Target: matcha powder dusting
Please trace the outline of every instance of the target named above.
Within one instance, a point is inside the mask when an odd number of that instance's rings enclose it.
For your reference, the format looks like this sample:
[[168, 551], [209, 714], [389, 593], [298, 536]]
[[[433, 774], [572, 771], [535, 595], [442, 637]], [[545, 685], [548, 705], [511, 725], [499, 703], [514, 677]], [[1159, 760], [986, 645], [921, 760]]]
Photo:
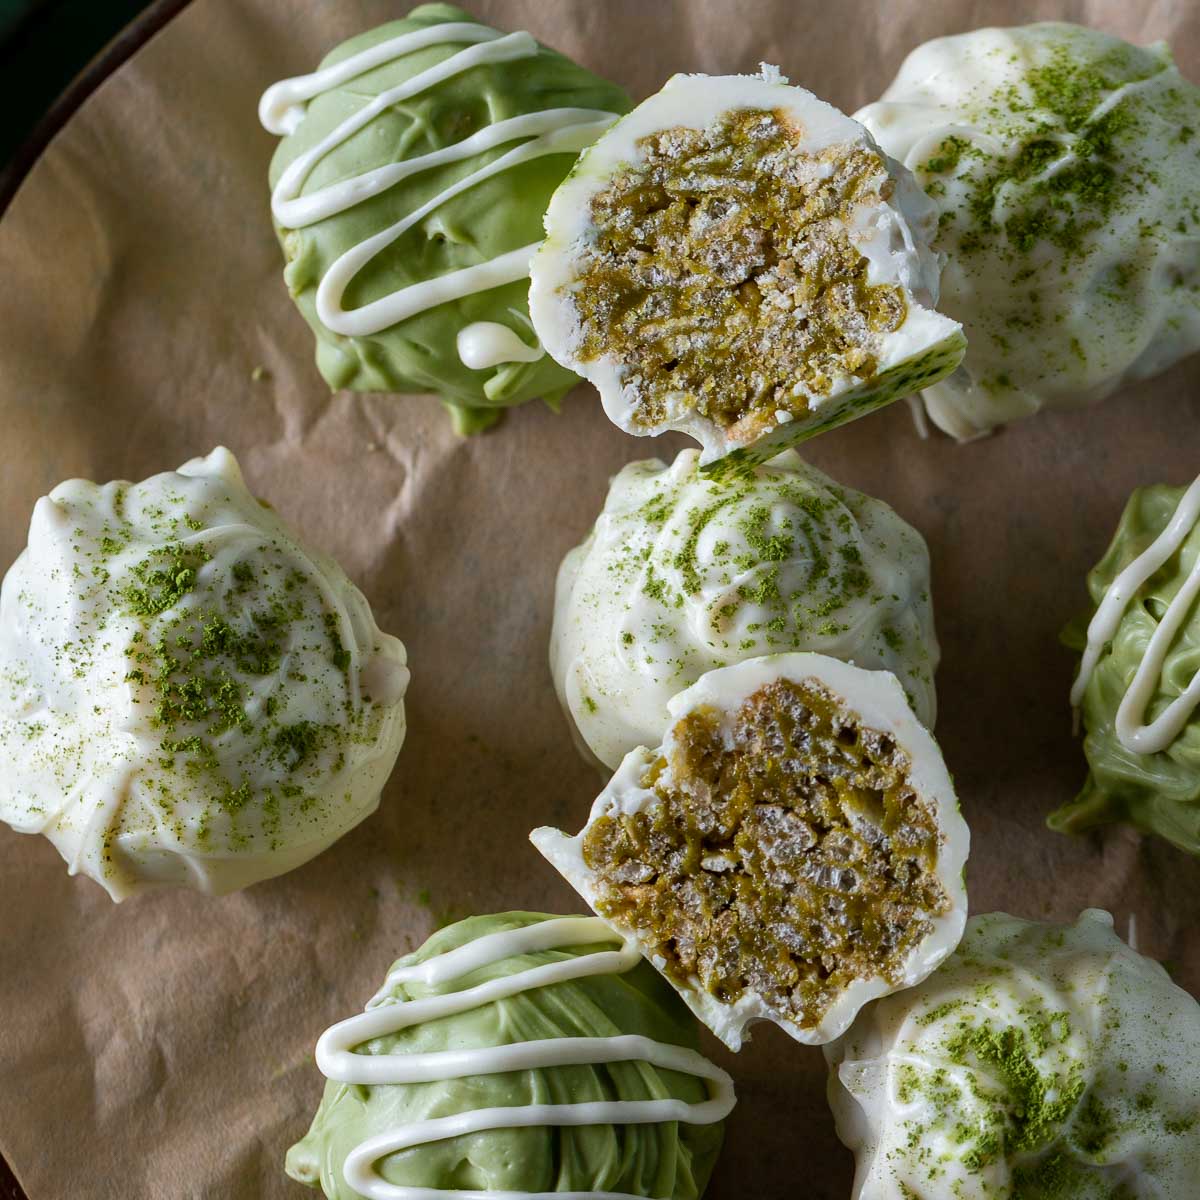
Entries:
[[698, 452], [685, 449], [669, 467], [656, 459], [630, 464], [613, 479], [604, 509], [586, 541], [566, 556], [559, 575], [551, 647], [552, 670], [561, 701], [588, 750], [613, 769], [636, 746], [657, 744], [667, 725], [667, 701], [706, 672], [770, 652], [813, 651], [895, 673], [924, 724], [934, 725], [936, 706], [933, 678], [939, 657], [929, 590], [929, 555], [921, 535], [881, 501], [838, 484], [788, 450], [729, 484], [714, 481], [698, 470]]
[[960, 948], [923, 985], [866, 1009], [852, 1029], [827, 1053], [833, 1072], [830, 1094], [840, 1136], [859, 1158], [855, 1200], [893, 1200], [897, 1195], [960, 1200], [1152, 1200], [1193, 1195], [1200, 1172], [1200, 1135], [1195, 1104], [1200, 1087], [1200, 1004], [1172, 983], [1160, 966], [1130, 949], [1114, 934], [1109, 914], [1090, 909], [1072, 926], [1040, 925], [996, 913], [970, 919]]
[[37, 505], [26, 550], [7, 576], [0, 601], [0, 750], [15, 767], [0, 794], [0, 814], [16, 829], [48, 835], [75, 869], [90, 874], [117, 900], [152, 884], [186, 884], [218, 894], [278, 874], [312, 857], [373, 810], [403, 738], [407, 671], [402, 644], [377, 630], [365, 600], [333, 561], [304, 547], [276, 515], [248, 493], [232, 454], [221, 451], [135, 485], [67, 482]]
[[857, 114], [885, 149], [910, 167], [940, 210], [936, 247], [948, 259], [942, 275], [941, 308], [963, 323], [970, 345], [959, 371], [924, 392], [930, 415], [939, 426], [958, 437], [969, 437], [1045, 407], [1073, 406], [1102, 399], [1126, 382], [1149, 377], [1200, 347], [1200, 265], [1193, 250], [1200, 230], [1200, 90], [1181, 76], [1164, 44], [1141, 48], [1101, 32], [1060, 22], [987, 30], [931, 41], [912, 52], [883, 98]]

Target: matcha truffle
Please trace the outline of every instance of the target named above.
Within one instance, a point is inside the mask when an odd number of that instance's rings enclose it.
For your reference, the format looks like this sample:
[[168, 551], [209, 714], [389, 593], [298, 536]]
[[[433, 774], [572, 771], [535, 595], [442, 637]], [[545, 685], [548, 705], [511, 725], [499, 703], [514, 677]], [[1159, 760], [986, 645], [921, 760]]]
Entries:
[[550, 654], [555, 687], [582, 748], [612, 770], [635, 747], [658, 745], [669, 724], [667, 701], [707, 671], [762, 654], [795, 650], [813, 651], [898, 675], [920, 720], [932, 728], [935, 714], [933, 675], [939, 657], [929, 591], [929, 557], [923, 538], [886, 504], [838, 484], [788, 451], [723, 485], [698, 471], [698, 451], [686, 450], [669, 467], [656, 459], [630, 464], [614, 478], [603, 510], [587, 539], [566, 556], [559, 572]]
[[45, 834], [75, 872], [92, 876], [116, 901], [155, 885], [174, 883], [218, 895], [282, 873], [312, 858], [373, 811], [405, 737], [404, 696], [409, 677], [403, 645], [377, 629], [367, 602], [334, 561], [304, 545], [272, 510], [249, 493], [231, 453], [220, 450], [137, 484], [66, 481], [36, 504], [27, 547], [4, 578], [0, 606], [0, 817], [19, 832]]
[[1088, 909], [1073, 926], [1026, 922], [999, 912], [971, 918], [958, 950], [920, 986], [875, 1002], [864, 1010], [848, 1033], [826, 1051], [832, 1070], [828, 1090], [840, 1137], [858, 1158], [852, 1200], [1182, 1200], [1195, 1196], [1200, 1172], [1200, 1006], [1156, 963], [1138, 954], [1116, 936], [1108, 913]]
[[703, 1193], [720, 1147], [723, 1121], [735, 1103], [731, 1079], [697, 1052], [697, 1027], [677, 998], [631, 947], [595, 918], [512, 912], [466, 920], [438, 931], [422, 948], [396, 962], [364, 1013], [333, 1025], [317, 1042], [316, 1062], [329, 1081], [309, 1132], [286, 1156], [287, 1174], [337, 1200], [558, 1195], [696, 1200]]
[[765, 67], [763, 77], [678, 75], [590, 146], [549, 204], [545, 240], [535, 259], [529, 296], [534, 323], [550, 354], [597, 385], [610, 420], [637, 436], [681, 429], [702, 443], [704, 464], [715, 473], [769, 458], [781, 449], [860, 415], [945, 375], [963, 356], [960, 327], [935, 312], [939, 266], [928, 245], [935, 230], [935, 210], [906, 169], [884, 156], [862, 126]]
[[816, 654], [796, 653], [758, 658], [707, 673], [668, 704], [672, 723], [660, 748], [633, 750], [596, 801], [583, 831], [575, 838], [546, 827], [531, 834], [537, 848], [615, 930], [638, 946], [696, 1013], [731, 1049], [739, 1049], [749, 1023], [771, 1020], [800, 1042], [821, 1043], [840, 1035], [866, 1001], [921, 981], [955, 947], [967, 914], [963, 872], [969, 839], [939, 748], [913, 714], [897, 679]]
[[1083, 655], [1070, 700], [1082, 718], [1089, 776], [1079, 796], [1050, 817], [1052, 828], [1075, 832], [1110, 821], [1127, 821], [1146, 832], [1160, 834], [1191, 854], [1200, 854], [1200, 678], [1200, 620], [1195, 603], [1200, 590], [1200, 485], [1199, 479], [1186, 488], [1157, 485], [1136, 490], [1128, 502], [1109, 549], [1087, 578], [1092, 607], [1087, 617], [1069, 627], [1063, 638]]
[[286, 260], [285, 279], [290, 292], [317, 336], [317, 365], [332, 389], [440, 393], [461, 432], [485, 428], [506, 408], [539, 396], [554, 403], [576, 380], [544, 353], [531, 329], [527, 300], [529, 260], [540, 239], [545, 205], [581, 150], [629, 106], [624, 93], [521, 32], [503, 35], [448, 4], [428, 4], [333, 49], [315, 73], [276, 83], [262, 98], [259, 115], [267, 130], [283, 136], [270, 167], [273, 215]]
[[1125, 383], [1153, 376], [1200, 346], [1199, 210], [1195, 198], [1200, 188], [1200, 91], [1180, 75], [1165, 44], [1138, 48], [1102, 32], [1063, 23], [1046, 23], [939, 38], [913, 50], [881, 100], [856, 114], [886, 151], [910, 167], [940, 211], [936, 249], [944, 256], [940, 307], [964, 326], [970, 345], [959, 370], [923, 393], [930, 418], [946, 432], [964, 440], [1046, 407], [1072, 407], [1100, 401]]

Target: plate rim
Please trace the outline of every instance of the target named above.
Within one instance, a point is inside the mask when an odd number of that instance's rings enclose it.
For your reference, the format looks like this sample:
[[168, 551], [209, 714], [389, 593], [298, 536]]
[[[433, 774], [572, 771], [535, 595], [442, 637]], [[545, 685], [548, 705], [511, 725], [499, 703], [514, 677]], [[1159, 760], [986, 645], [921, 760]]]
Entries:
[[39, 119], [29, 134], [21, 141], [9, 161], [0, 171], [0, 218], [4, 215], [33, 167], [55, 137], [98, 87], [187, 6], [192, 0], [152, 0], [151, 4], [111, 39], [79, 72]]

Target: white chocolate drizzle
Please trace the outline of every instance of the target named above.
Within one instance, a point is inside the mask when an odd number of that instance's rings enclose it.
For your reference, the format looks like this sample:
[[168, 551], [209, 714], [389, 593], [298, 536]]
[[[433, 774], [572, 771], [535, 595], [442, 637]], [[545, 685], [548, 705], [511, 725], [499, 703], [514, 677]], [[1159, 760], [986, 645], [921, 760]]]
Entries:
[[487, 1130], [530, 1127], [676, 1122], [706, 1124], [722, 1121], [734, 1107], [735, 1099], [731, 1077], [694, 1050], [634, 1035], [554, 1038], [492, 1047], [407, 1054], [357, 1054], [352, 1047], [428, 1021], [452, 1016], [540, 987], [590, 976], [628, 972], [641, 958], [633, 944], [545, 963], [456, 992], [400, 1002], [390, 995], [397, 984], [410, 981], [433, 985], [448, 982], [512, 957], [559, 948], [594, 945], [618, 940], [618, 936], [596, 917], [566, 917], [489, 934], [419, 964], [395, 968], [361, 1014], [333, 1025], [318, 1039], [315, 1061], [328, 1079], [350, 1084], [385, 1085], [429, 1083], [504, 1072], [635, 1061], [700, 1078], [708, 1083], [709, 1099], [695, 1104], [676, 1099], [596, 1101], [484, 1108], [400, 1125], [363, 1141], [348, 1154], [342, 1169], [347, 1185], [370, 1200], [638, 1200], [628, 1194], [599, 1191], [550, 1192], [453, 1190], [390, 1184], [375, 1171], [375, 1164], [385, 1156], [428, 1143]]
[[[1187, 686], [1152, 722], [1145, 723], [1146, 710], [1157, 689], [1170, 645], [1200, 593], [1200, 555], [1156, 626], [1116, 715], [1115, 732], [1122, 745], [1132, 753], [1151, 754], [1165, 750], [1178, 737], [1200, 701], [1200, 671], [1196, 672]], [[1200, 518], [1200, 478], [1196, 479], [1183, 494], [1171, 520], [1153, 542], [1118, 574], [1108, 588], [1088, 626], [1087, 643], [1071, 694], [1071, 705], [1078, 711], [1090, 680], [1104, 650], [1116, 634], [1128, 604], [1138, 591], [1182, 546]]]
[[460, 360], [470, 369], [481, 370], [512, 362], [532, 362], [540, 360], [546, 352], [540, 342], [535, 346], [529, 346], [509, 327], [496, 322], [480, 321], [466, 326], [458, 332], [456, 345]]
[[[478, 65], [532, 58], [538, 53], [538, 42], [526, 31], [504, 35], [483, 25], [465, 22], [440, 24], [392, 38], [322, 70], [276, 83], [264, 93], [259, 106], [260, 121], [271, 132], [284, 136], [296, 131], [309, 101], [371, 70], [416, 51], [447, 44], [464, 43], [464, 49], [378, 95], [287, 166], [272, 192], [272, 213], [281, 228], [299, 229], [347, 210], [420, 173], [516, 143], [497, 158], [458, 180], [387, 228], [351, 248], [331, 264], [317, 288], [317, 316], [329, 330], [345, 336], [369, 336], [435, 306], [528, 277], [530, 259], [538, 244], [532, 243], [471, 266], [406, 287], [354, 309], [343, 307], [345, 293], [356, 276], [379, 254], [444, 203], [489, 178], [541, 156], [581, 152], [616, 120], [617, 113], [585, 108], [555, 108], [498, 121], [453, 144], [427, 154], [379, 167], [301, 196], [302, 188], [314, 169], [330, 153], [388, 109]], [[520, 357], [502, 361], [534, 361]]]

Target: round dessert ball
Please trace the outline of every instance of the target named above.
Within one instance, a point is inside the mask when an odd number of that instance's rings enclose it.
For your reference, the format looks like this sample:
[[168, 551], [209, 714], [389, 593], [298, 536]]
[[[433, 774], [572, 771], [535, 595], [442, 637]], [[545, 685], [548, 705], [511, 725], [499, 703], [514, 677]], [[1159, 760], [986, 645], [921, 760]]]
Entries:
[[451, 4], [432, 3], [333, 48], [314, 73], [282, 81], [266, 92], [259, 107], [262, 123], [282, 138], [270, 166], [273, 217], [286, 260], [285, 282], [317, 339], [317, 366], [331, 387], [361, 391], [440, 394], [461, 432], [471, 432], [493, 423], [505, 408], [539, 397], [555, 403], [577, 380], [545, 353], [532, 330], [527, 302], [529, 259], [542, 237], [542, 219], [551, 194], [573, 165], [579, 152], [630, 105], [625, 93], [523, 33], [501, 34]]
[[363, 1013], [335, 1024], [319, 1038], [315, 1059], [329, 1081], [308, 1134], [287, 1152], [286, 1172], [335, 1200], [421, 1196], [609, 1196], [699, 1200], [721, 1146], [723, 1120], [735, 1103], [731, 1079], [696, 1051], [698, 1026], [653, 969], [596, 918], [511, 912], [462, 920], [435, 933], [420, 949], [396, 962]]
[[599, 796], [582, 831], [573, 837], [549, 827], [532, 831], [533, 844], [614, 930], [635, 944], [674, 985], [687, 1005], [733, 1050], [739, 1050], [750, 1025], [770, 1020], [803, 1044], [821, 1044], [841, 1035], [868, 1000], [919, 982], [953, 950], [963, 932], [967, 908], [964, 873], [970, 838], [938, 745], [916, 718], [894, 674], [860, 668], [816, 653], [767, 655], [709, 672], [669, 702], [670, 725], [660, 746], [632, 750]]
[[1129, 499], [1107, 551], [1087, 577], [1090, 606], [1085, 616], [1067, 626], [1062, 639], [1082, 655], [1071, 698], [1082, 727], [1088, 777], [1079, 795], [1050, 815], [1050, 826], [1059, 831], [1076, 833], [1110, 822], [1125, 821], [1148, 833], [1160, 835], [1191, 854], [1200, 855], [1200, 691], [1196, 676], [1200, 637], [1200, 616], [1194, 603], [1200, 578], [1200, 483], [1199, 479], [1186, 488], [1162, 484], [1136, 489]]
[[3, 580], [0, 609], [0, 817], [19, 832], [44, 834], [59, 850], [72, 872], [90, 875], [117, 901], [154, 885], [175, 884], [218, 895], [282, 873], [315, 856], [374, 810], [405, 736], [403, 699], [409, 678], [403, 644], [378, 630], [365, 598], [332, 559], [305, 546], [271, 508], [249, 493], [232, 453], [221, 449], [140, 483], [68, 481], [37, 502], [26, 547]]
[[969, 349], [959, 369], [923, 392], [930, 417], [944, 430], [963, 440], [1044, 408], [1079, 406], [1103, 399], [1125, 383], [1153, 376], [1200, 346], [1200, 213], [1194, 201], [1200, 182], [1200, 91], [1179, 74], [1164, 43], [1141, 49], [1099, 31], [1060, 22], [988, 29], [930, 41], [911, 52], [882, 98], [856, 114], [885, 150], [909, 166], [941, 212], [935, 248], [944, 256], [939, 307], [964, 325]]
[[894, 1200], [897, 1196], [981, 1200], [1054, 1197], [1162, 1200], [1194, 1196], [1200, 1175], [1200, 1004], [1171, 981], [1161, 966], [1135, 952], [1115, 934], [1109, 913], [1087, 909], [1073, 925], [1039, 924], [996, 913], [971, 918], [959, 950], [920, 986], [880, 1000], [864, 1010], [846, 1036], [826, 1049], [831, 1069], [829, 1093], [840, 1137], [858, 1158], [852, 1200]]
[[583, 752], [613, 770], [634, 747], [658, 745], [668, 725], [667, 701], [707, 671], [759, 655], [794, 650], [814, 651], [898, 675], [920, 720], [932, 727], [936, 709], [934, 674], [939, 658], [930, 597], [929, 555], [923, 538], [885, 503], [838, 484], [790, 451], [726, 483], [717, 483], [698, 470], [698, 451], [685, 450], [668, 466], [656, 459], [629, 464], [613, 479], [604, 508], [587, 539], [567, 555], [559, 570], [550, 656], [556, 690]]

